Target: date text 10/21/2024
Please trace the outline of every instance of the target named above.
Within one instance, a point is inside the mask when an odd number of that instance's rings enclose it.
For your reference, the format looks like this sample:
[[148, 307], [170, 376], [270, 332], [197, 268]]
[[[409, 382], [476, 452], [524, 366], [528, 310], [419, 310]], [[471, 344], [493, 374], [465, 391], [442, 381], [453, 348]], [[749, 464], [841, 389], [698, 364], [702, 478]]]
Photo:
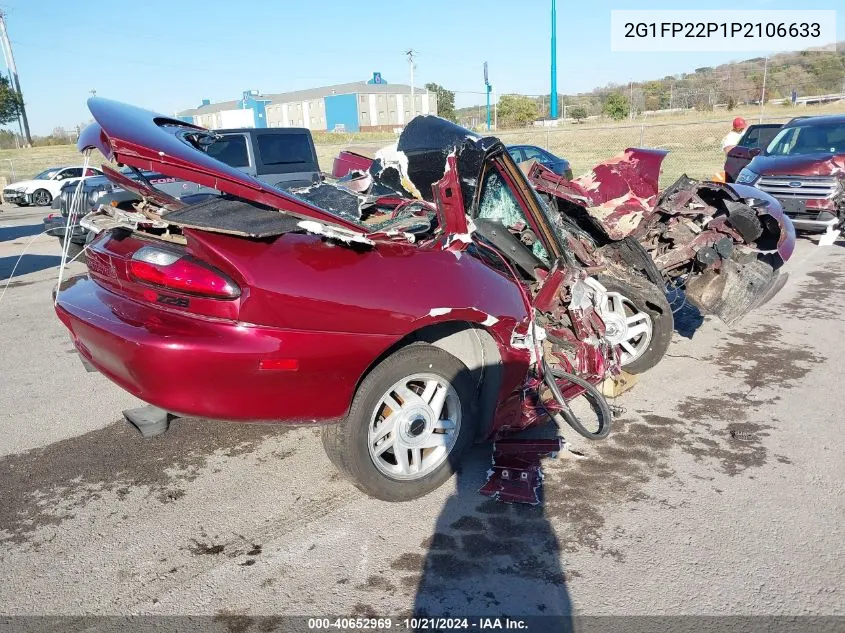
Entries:
[[411, 618], [308, 618], [308, 630], [388, 630], [394, 628], [418, 631], [423, 630], [441, 631], [446, 630], [515, 630], [530, 631], [529, 623], [524, 619], [503, 617], [457, 618], [425, 617], [415, 617]]

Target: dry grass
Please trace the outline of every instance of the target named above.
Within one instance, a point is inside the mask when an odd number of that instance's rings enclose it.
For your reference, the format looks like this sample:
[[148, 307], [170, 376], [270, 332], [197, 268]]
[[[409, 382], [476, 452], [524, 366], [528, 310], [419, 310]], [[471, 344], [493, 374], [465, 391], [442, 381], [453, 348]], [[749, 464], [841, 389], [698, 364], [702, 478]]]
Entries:
[[[497, 135], [507, 144], [526, 143], [540, 146], [569, 159], [576, 174], [586, 171], [596, 164], [632, 146], [654, 147], [670, 150], [670, 154], [664, 162], [662, 180], [664, 186], [683, 173], [700, 178], [709, 178], [721, 170], [724, 160], [720, 147], [721, 140], [729, 129], [729, 121], [736, 116], [743, 116], [750, 122], [757, 122], [760, 113], [758, 107], [748, 106], [729, 112], [688, 112], [659, 115], [618, 122], [589, 121], [576, 125], [567, 125], [557, 129], [527, 128], [516, 130], [501, 130]], [[81, 164], [81, 158], [73, 145], [13, 150], [0, 150], [0, 177], [7, 180], [27, 178], [49, 167], [70, 164]], [[387, 132], [341, 134], [315, 131], [314, 135], [320, 167], [325, 171], [331, 171], [333, 158], [346, 146], [382, 147], [394, 141], [395, 134]], [[845, 112], [845, 102], [796, 108], [780, 106], [768, 106], [764, 116], [767, 121], [785, 122], [794, 116]], [[98, 165], [105, 160], [97, 153], [92, 158], [92, 164]]]

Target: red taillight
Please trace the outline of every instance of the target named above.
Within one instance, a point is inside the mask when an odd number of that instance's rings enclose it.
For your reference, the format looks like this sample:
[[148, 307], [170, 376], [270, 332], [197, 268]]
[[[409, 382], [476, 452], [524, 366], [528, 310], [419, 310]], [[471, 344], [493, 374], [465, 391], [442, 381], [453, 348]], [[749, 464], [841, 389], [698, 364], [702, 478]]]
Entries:
[[129, 267], [130, 274], [137, 280], [144, 283], [192, 295], [228, 299], [237, 298], [240, 294], [239, 288], [222, 273], [190, 258], [171, 251], [149, 246], [144, 246], [133, 254]]

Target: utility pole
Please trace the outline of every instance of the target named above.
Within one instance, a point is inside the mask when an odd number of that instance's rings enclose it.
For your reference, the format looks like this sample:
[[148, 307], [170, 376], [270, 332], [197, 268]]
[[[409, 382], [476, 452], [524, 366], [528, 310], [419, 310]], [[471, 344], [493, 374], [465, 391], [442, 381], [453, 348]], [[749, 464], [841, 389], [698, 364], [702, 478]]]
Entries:
[[634, 112], [633, 103], [633, 83], [634, 82], [630, 81], [630, 87], [629, 110], [629, 120], [633, 120], [633, 110]]
[[415, 52], [412, 48], [406, 51], [408, 59], [410, 74], [410, 81], [411, 103], [410, 113], [411, 118], [415, 118], [415, 99], [414, 76], [414, 58]]
[[13, 88], [17, 93], [20, 100], [20, 114], [23, 125], [24, 133], [27, 145], [31, 147], [32, 141], [27, 118], [23, 101], [21, 88], [11, 47], [7, 32], [5, 20], [5, 14], [0, 9], [0, 40], [1, 38], [4, 51], [4, 55], [7, 59], [8, 66], [13, 82]]
[[557, 79], [556, 56], [556, 1], [552, 0], [551, 7], [551, 79], [550, 102], [550, 119], [557, 119], [558, 114], [557, 97]]

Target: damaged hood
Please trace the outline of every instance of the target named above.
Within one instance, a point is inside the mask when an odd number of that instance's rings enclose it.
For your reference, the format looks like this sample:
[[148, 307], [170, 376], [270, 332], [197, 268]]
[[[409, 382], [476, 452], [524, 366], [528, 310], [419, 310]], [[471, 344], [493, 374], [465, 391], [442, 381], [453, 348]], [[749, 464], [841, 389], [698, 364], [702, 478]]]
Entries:
[[150, 170], [210, 187], [229, 194], [297, 216], [335, 225], [360, 232], [367, 232], [367, 228], [355, 222], [308, 203], [225, 164], [210, 156], [200, 149], [202, 141], [213, 139], [214, 133], [201, 127], [146, 110], [107, 99], [95, 97], [88, 100], [88, 107], [95, 121], [83, 130], [76, 145], [81, 152], [95, 147], [108, 159], [144, 170]]
[[596, 223], [614, 240], [623, 239], [634, 232], [645, 217], [652, 213], [658, 201], [660, 171], [662, 163], [668, 152], [663, 150], [628, 148], [623, 152], [596, 166], [589, 172], [572, 180], [561, 179], [539, 164], [532, 166], [528, 179], [535, 187], [583, 207]]
[[761, 175], [774, 176], [794, 175], [799, 176], [826, 176], [833, 175], [845, 178], [845, 154], [818, 153], [811, 154], [788, 156], [766, 156], [760, 155], [756, 157], [747, 165], [747, 169]]

